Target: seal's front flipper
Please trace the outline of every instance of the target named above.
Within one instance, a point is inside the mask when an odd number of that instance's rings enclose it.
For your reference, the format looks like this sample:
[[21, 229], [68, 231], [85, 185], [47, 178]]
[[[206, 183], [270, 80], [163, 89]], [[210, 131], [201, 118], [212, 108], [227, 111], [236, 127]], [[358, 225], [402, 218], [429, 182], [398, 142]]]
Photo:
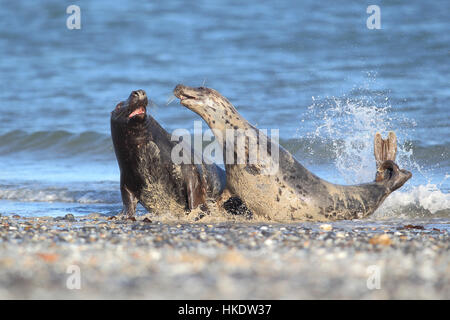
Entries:
[[122, 200], [123, 204], [123, 208], [121, 212], [117, 217], [118, 218], [122, 219], [133, 220], [135, 221], [135, 217], [136, 208], [138, 201], [136, 197], [129, 189], [126, 185], [124, 181], [124, 178], [121, 174], [121, 183], [120, 187]]
[[186, 178], [187, 201], [189, 211], [196, 208], [200, 205], [206, 203], [206, 192], [205, 187], [204, 189], [205, 184], [198, 180], [202, 179], [198, 175], [191, 171], [190, 174]]

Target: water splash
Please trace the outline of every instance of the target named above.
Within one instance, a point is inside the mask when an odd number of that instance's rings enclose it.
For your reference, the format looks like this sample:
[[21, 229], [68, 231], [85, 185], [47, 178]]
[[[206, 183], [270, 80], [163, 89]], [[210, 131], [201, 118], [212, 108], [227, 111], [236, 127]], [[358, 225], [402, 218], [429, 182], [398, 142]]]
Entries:
[[[346, 183], [351, 184], [361, 183], [373, 180], [375, 169], [375, 161], [373, 151], [373, 140], [376, 132], [380, 132], [385, 136], [390, 129], [396, 132], [399, 142], [408, 140], [408, 133], [404, 125], [399, 125], [399, 122], [408, 124], [409, 128], [416, 126], [415, 121], [399, 118], [393, 118], [391, 111], [392, 107], [385, 98], [381, 105], [370, 97], [357, 98], [344, 96], [328, 98], [321, 100], [313, 99], [313, 103], [308, 109], [306, 117], [312, 120], [316, 129], [312, 132], [307, 133], [308, 138], [329, 144], [331, 140], [332, 150], [335, 154], [335, 166]], [[412, 151], [408, 147], [408, 143], [399, 144], [398, 160], [399, 165], [407, 168], [412, 165]], [[420, 165], [415, 168], [421, 171]]]
[[[432, 183], [436, 178], [432, 167], [425, 168], [416, 161], [414, 154], [412, 135], [417, 124], [414, 119], [409, 119], [396, 112], [390, 102], [386, 92], [359, 88], [354, 90], [347, 95], [322, 99], [313, 97], [313, 102], [303, 116], [302, 121], [312, 121], [314, 130], [305, 134], [309, 139], [331, 146], [331, 150], [334, 154], [333, 161], [339, 177], [348, 184], [357, 184], [374, 180], [376, 165], [373, 150], [373, 140], [376, 132], [380, 132], [385, 137], [389, 131], [394, 131], [398, 138], [398, 145], [397, 162], [399, 166], [413, 172], [413, 179], [423, 182], [419, 184], [413, 180], [409, 182], [400, 190], [393, 193], [377, 211], [374, 217], [398, 217], [405, 215], [410, 217], [417, 216], [426, 216], [437, 213], [450, 216], [450, 194], [443, 192], [440, 187], [447, 177], [442, 180], [440, 184]], [[309, 152], [313, 154], [315, 148], [310, 148]]]

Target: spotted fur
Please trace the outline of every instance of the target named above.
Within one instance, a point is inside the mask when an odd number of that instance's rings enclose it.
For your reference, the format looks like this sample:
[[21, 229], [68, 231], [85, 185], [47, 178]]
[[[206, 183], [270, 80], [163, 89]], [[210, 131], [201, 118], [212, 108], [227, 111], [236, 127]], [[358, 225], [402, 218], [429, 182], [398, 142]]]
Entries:
[[[279, 145], [279, 170], [274, 174], [265, 174], [267, 167], [263, 165], [237, 164], [225, 164], [227, 184], [231, 191], [240, 197], [254, 214], [258, 215], [270, 220], [284, 221], [291, 220], [307, 220], [320, 221], [362, 218], [372, 214], [381, 204], [390, 193], [400, 187], [411, 177], [411, 173], [405, 170], [401, 170], [391, 159], [377, 158], [382, 175], [376, 182], [350, 186], [339, 185], [331, 183], [319, 178], [304, 167], [284, 148]], [[179, 84], [174, 90], [174, 95], [180, 99], [181, 104], [198, 114], [204, 119], [211, 129], [219, 130], [224, 137], [227, 129], [241, 129], [254, 130], [257, 137], [260, 132], [240, 115], [232, 104], [216, 90], [204, 87], [193, 88]], [[271, 156], [269, 152], [264, 159], [271, 165]], [[224, 155], [226, 155], [226, 143], [222, 142]], [[396, 153], [384, 152], [391, 156]], [[250, 157], [246, 148], [246, 158]]]

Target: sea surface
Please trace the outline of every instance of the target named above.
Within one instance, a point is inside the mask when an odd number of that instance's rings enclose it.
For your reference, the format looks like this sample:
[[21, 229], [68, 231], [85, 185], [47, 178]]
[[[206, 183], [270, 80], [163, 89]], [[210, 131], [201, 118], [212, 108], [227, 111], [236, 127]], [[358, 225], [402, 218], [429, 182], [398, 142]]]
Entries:
[[[323, 178], [335, 183], [350, 184], [372, 181], [374, 177], [373, 136], [378, 130], [385, 136], [390, 129], [396, 132], [399, 142], [398, 164], [413, 173], [413, 178], [401, 189], [392, 194], [372, 218], [377, 219], [441, 219], [448, 222], [450, 215], [450, 19], [450, 2], [446, 0], [424, 1], [277, 1], [250, 0], [246, 1], [73, 1], [81, 10], [81, 29], [69, 30], [66, 25], [68, 1], [45, 0], [41, 1], [2, 1], [0, 8], [0, 214], [31, 216], [85, 215], [94, 212], [112, 214], [120, 212], [119, 172], [110, 137], [110, 113], [118, 102], [127, 98], [132, 89], [145, 89], [151, 100], [148, 111], [170, 132], [178, 128], [192, 129], [198, 116], [180, 105], [171, 95], [176, 84], [213, 87], [228, 98], [245, 118], [260, 128], [280, 130], [281, 143], [309, 169]], [[380, 5], [381, 29], [367, 29], [366, 22], [370, 15], [365, 10], [372, 4]]]

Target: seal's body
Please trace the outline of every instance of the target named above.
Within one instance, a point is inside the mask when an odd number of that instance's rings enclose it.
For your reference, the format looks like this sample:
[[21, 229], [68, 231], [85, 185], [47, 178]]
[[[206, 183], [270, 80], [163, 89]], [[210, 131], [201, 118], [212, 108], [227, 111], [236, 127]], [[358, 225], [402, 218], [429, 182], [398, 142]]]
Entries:
[[156, 120], [146, 113], [146, 108], [148, 101], [146, 94], [142, 89], [132, 92], [127, 100], [119, 103], [111, 114], [111, 135], [120, 170], [120, 186], [123, 203], [122, 214], [127, 218], [132, 218], [135, 213], [137, 202], [141, 203], [148, 211], [157, 213], [168, 212], [176, 214], [181, 214], [205, 204], [208, 198], [217, 198], [221, 193], [225, 185], [225, 172], [215, 165], [174, 164], [171, 158], [171, 151], [175, 144], [168, 133], [162, 128]]
[[[173, 93], [180, 99], [181, 104], [200, 115], [214, 132], [223, 148], [223, 155], [228, 153], [227, 146], [228, 140], [222, 139], [233, 129], [236, 137], [240, 135], [239, 131], [254, 132], [247, 136], [249, 140], [245, 147], [245, 162], [241, 164], [225, 161], [227, 185], [231, 192], [240, 197], [254, 214], [270, 219], [282, 221], [291, 220], [306, 220], [319, 221], [361, 218], [372, 214], [381, 204], [389, 194], [400, 187], [411, 177], [411, 173], [405, 170], [400, 170], [394, 162], [396, 151], [396, 140], [390, 144], [377, 135], [375, 141], [375, 154], [377, 162], [378, 171], [375, 182], [371, 183], [349, 186], [332, 184], [316, 176], [299, 163], [288, 151], [276, 144], [245, 120], [228, 100], [213, 89], [205, 88], [192, 88], [178, 84]], [[255, 144], [259, 146], [265, 140], [272, 147], [262, 148], [257, 148], [258, 163], [250, 163], [249, 158], [253, 155], [250, 146]], [[233, 144], [231, 154], [240, 152], [236, 148], [237, 144]], [[391, 133], [389, 141], [396, 137]], [[273, 155], [277, 152], [277, 160]]]

